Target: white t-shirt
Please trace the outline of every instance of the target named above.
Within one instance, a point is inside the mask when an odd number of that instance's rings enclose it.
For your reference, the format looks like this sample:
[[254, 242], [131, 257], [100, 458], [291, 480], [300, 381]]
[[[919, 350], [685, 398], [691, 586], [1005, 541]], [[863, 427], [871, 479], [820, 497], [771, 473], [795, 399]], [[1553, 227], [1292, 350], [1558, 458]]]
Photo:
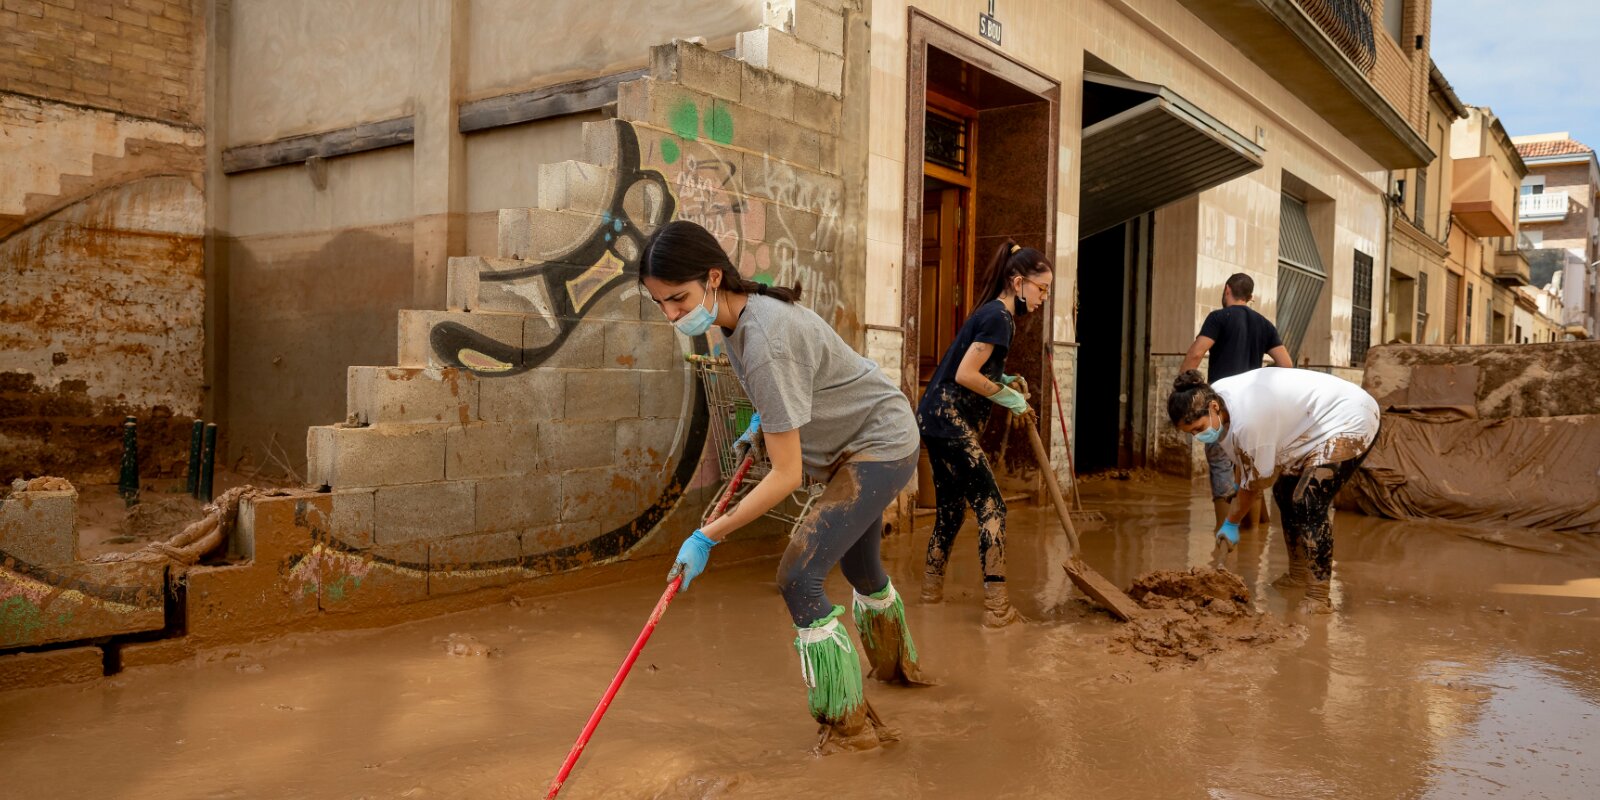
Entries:
[[1308, 469], [1345, 460], [1363, 452], [1375, 439], [1379, 422], [1379, 406], [1360, 386], [1329, 374], [1300, 369], [1263, 368], [1219, 380], [1211, 386], [1225, 402], [1231, 420], [1220, 442], [1232, 461], [1242, 469], [1241, 486], [1258, 490], [1279, 474], [1302, 474]]

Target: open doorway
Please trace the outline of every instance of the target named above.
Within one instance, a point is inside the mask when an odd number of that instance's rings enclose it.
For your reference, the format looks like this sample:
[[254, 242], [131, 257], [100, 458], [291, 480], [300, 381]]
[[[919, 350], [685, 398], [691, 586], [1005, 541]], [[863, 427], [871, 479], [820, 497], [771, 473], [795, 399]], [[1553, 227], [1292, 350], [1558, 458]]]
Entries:
[[[905, 357], [902, 379], [906, 393], [916, 401], [970, 313], [988, 261], [1006, 239], [1054, 256], [1058, 84], [938, 21], [913, 10], [909, 45], [906, 194]], [[1040, 312], [1018, 317], [1005, 371], [1023, 376], [1032, 388], [1032, 404], [1044, 414], [1052, 413], [1045, 353], [1052, 305], [1048, 302]], [[1001, 481], [1030, 482], [1035, 472], [1026, 433], [1003, 424], [1003, 412], [996, 411], [981, 438]]]
[[1077, 333], [1079, 358], [1074, 399], [1075, 463], [1080, 472], [1143, 466], [1149, 350], [1150, 270], [1149, 248], [1152, 216], [1148, 214], [1080, 239], [1079, 249]]

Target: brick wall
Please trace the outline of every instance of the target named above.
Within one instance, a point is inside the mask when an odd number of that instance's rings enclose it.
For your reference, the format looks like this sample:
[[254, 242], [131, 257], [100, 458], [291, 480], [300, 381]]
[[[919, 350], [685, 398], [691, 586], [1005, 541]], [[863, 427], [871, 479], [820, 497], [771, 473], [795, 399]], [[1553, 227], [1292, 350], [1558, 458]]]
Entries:
[[0, 46], [14, 54], [0, 59], [0, 90], [178, 123], [200, 124], [203, 105], [200, 81], [204, 57], [201, 0], [0, 0]]
[[1593, 211], [1588, 195], [1594, 190], [1589, 184], [1589, 168], [1587, 164], [1564, 164], [1535, 167], [1530, 174], [1545, 176], [1545, 193], [1564, 191], [1569, 193], [1569, 212], [1564, 219], [1554, 223], [1523, 222], [1528, 231], [1539, 231], [1543, 233], [1543, 243], [1540, 247], [1583, 248], [1588, 238], [1588, 220]]

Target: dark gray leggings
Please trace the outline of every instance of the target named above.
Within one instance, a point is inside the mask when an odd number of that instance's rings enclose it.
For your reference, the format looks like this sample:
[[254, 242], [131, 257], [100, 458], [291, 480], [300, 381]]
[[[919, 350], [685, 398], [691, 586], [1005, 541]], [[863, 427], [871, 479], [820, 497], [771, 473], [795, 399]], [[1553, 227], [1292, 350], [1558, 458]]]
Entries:
[[833, 474], [805, 520], [796, 529], [778, 567], [777, 582], [795, 625], [802, 628], [829, 615], [833, 606], [822, 587], [828, 573], [836, 562], [855, 591], [869, 595], [883, 590], [890, 581], [879, 558], [883, 513], [916, 472], [917, 453], [891, 462], [847, 462]]

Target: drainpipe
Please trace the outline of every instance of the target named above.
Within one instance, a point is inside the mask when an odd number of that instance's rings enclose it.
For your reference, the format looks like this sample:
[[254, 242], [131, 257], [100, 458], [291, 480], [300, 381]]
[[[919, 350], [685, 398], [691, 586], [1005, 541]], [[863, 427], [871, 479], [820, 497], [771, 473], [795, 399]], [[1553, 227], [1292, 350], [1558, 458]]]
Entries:
[[[1392, 314], [1392, 298], [1390, 294], [1388, 271], [1392, 270], [1391, 260], [1394, 234], [1393, 225], [1396, 204], [1391, 192], [1394, 185], [1393, 170], [1385, 171], [1386, 183], [1383, 194], [1384, 200], [1386, 225], [1385, 230], [1385, 245], [1383, 259], [1385, 270], [1383, 285], [1385, 296], [1385, 312], [1382, 316], [1379, 344], [1390, 342], [1389, 319]], [[1415, 319], [1414, 311], [1411, 318]], [[1419, 337], [1414, 335], [1414, 340]]]

